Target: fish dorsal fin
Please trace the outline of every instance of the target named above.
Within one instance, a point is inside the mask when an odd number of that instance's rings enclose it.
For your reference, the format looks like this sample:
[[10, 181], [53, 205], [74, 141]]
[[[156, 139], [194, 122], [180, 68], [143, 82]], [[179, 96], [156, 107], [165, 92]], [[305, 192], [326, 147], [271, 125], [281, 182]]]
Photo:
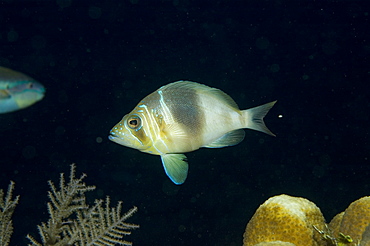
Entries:
[[34, 81], [33, 79], [26, 75], [20, 72], [4, 67], [0, 66], [0, 80], [3, 81], [13, 82], [18, 81], [16, 82], [23, 81]]
[[239, 129], [227, 133], [222, 136], [215, 141], [211, 143], [204, 146], [204, 147], [211, 148], [220, 148], [224, 147], [231, 146], [235, 145], [239, 143], [244, 139], [245, 133], [243, 129]]
[[186, 156], [183, 154], [163, 154], [165, 155], [161, 155], [162, 163], [164, 168], [167, 175], [171, 180], [173, 182], [178, 185], [184, 183], [187, 177], [188, 171], [188, 165]]
[[222, 91], [216, 88], [213, 88], [196, 82], [186, 81], [177, 81], [164, 86], [160, 89], [166, 90], [167, 89], [193, 89], [197, 91], [197, 93], [202, 94], [206, 94], [206, 95], [222, 101], [226, 104], [235, 109], [239, 109], [239, 108], [235, 101], [228, 95]]
[[9, 93], [5, 90], [0, 90], [0, 99], [6, 99], [10, 98], [10, 97]]

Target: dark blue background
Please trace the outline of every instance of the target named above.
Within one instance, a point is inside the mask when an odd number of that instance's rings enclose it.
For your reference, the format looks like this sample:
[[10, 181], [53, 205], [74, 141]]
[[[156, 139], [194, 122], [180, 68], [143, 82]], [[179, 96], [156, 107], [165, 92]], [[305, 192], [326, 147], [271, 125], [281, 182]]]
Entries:
[[[328, 221], [355, 200], [370, 193], [369, 92], [370, 62], [369, 1], [302, 1], [256, 0], [252, 1], [132, 0], [111, 1], [59, 0], [51, 1], [9, 0], [0, 2], [0, 65], [24, 72], [44, 84], [47, 89], [46, 98], [26, 110], [0, 115], [0, 188], [6, 189], [11, 179], [16, 182], [15, 194], [21, 194], [21, 199], [13, 217], [15, 230], [11, 245], [25, 245], [27, 232], [38, 238], [36, 225], [47, 220], [47, 179], [57, 184], [61, 171], [69, 175], [70, 163], [77, 163], [77, 174], [87, 173], [86, 183], [98, 187], [88, 199], [111, 197], [113, 204], [123, 199], [125, 210], [135, 205], [140, 209], [129, 221], [141, 225], [125, 239], [139, 245], [241, 245], [245, 226], [258, 206], [271, 196], [283, 193], [308, 198], [319, 206]], [[277, 134], [276, 138], [247, 129], [245, 140], [237, 146], [220, 149], [203, 149], [187, 154], [191, 170], [185, 184], [176, 186], [166, 177], [159, 158], [109, 142], [107, 136], [111, 128], [144, 97], [161, 86], [182, 79], [194, 81], [218, 88], [232, 96], [242, 109], [256, 106], [277, 99], [277, 103], [265, 119], [267, 126]]]

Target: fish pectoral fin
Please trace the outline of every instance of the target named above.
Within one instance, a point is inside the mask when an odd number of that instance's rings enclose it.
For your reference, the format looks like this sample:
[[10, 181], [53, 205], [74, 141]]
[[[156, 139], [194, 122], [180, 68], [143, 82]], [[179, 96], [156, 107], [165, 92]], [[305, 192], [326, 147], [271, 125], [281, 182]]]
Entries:
[[187, 177], [188, 171], [188, 165], [186, 156], [183, 154], [163, 154], [165, 155], [161, 155], [162, 163], [164, 168], [167, 175], [171, 180], [173, 182], [178, 185], [184, 183]]
[[239, 129], [227, 133], [222, 136], [215, 141], [211, 143], [204, 146], [202, 147], [213, 148], [219, 148], [236, 145], [237, 144], [241, 142], [244, 139], [245, 133], [243, 129]]
[[7, 90], [1, 89], [0, 92], [0, 99], [6, 99], [11, 97]]

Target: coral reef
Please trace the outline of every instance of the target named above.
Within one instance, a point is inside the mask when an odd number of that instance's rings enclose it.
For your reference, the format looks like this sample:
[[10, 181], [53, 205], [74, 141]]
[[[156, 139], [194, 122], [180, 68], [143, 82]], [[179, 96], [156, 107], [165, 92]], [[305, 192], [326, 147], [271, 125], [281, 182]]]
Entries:
[[276, 241], [272, 241], [274, 242], [264, 242], [256, 244], [255, 246], [295, 246], [295, 244], [288, 242]]
[[357, 200], [351, 203], [347, 209], [343, 212], [335, 216], [329, 224], [329, 227], [333, 235], [346, 235], [350, 237], [349, 245], [353, 245], [370, 246], [370, 197], [368, 196]]
[[[258, 244], [258, 243], [279, 241], [288, 242], [298, 245], [319, 245], [320, 237], [314, 230], [314, 225], [321, 230], [325, 228], [325, 220], [319, 208], [313, 203], [306, 199], [302, 198], [293, 197], [286, 195], [281, 195], [270, 198], [258, 208], [254, 215], [248, 224], [244, 236], [244, 246], [250, 246]], [[285, 245], [281, 243], [280, 245]]]
[[[41, 243], [37, 241], [34, 237], [27, 235], [31, 246], [68, 245], [74, 245], [79, 246], [86, 245], [95, 245], [100, 246], [107, 245], [111, 246], [118, 245], [132, 245], [132, 243], [124, 240], [124, 236], [129, 235], [131, 230], [140, 227], [137, 225], [128, 223], [125, 221], [137, 211], [136, 207], [131, 208], [128, 212], [122, 214], [122, 202], [119, 202], [117, 206], [112, 208], [110, 206], [110, 200], [107, 196], [105, 202], [101, 200], [95, 200], [93, 207], [86, 203], [85, 193], [95, 189], [95, 186], [88, 186], [82, 181], [86, 177], [85, 173], [78, 178], [75, 177], [75, 165], [72, 164], [68, 183], [66, 183], [63, 172], [60, 177], [59, 189], [49, 180], [50, 190], [48, 194], [50, 201], [47, 205], [50, 217], [48, 221], [38, 226], [38, 230], [41, 238]], [[10, 238], [13, 231], [11, 219], [14, 209], [18, 201], [19, 197], [14, 200], [11, 199], [15, 183], [11, 182], [5, 200], [3, 198], [3, 191], [0, 189], [0, 206], [1, 210], [0, 217], [0, 246], [5, 246], [9, 244]]]
[[14, 183], [15, 182], [11, 181], [6, 195], [4, 200], [4, 194], [3, 190], [0, 189], [0, 246], [5, 246], [9, 244], [11, 236], [13, 232], [13, 226], [11, 218], [13, 214], [15, 208], [19, 200], [19, 196], [17, 196], [13, 201], [12, 198], [12, 193], [14, 189]]
[[247, 225], [244, 235], [243, 245], [246, 246], [290, 246], [294, 245], [301, 246], [305, 245], [310, 246], [370, 246], [370, 197], [364, 197], [354, 202], [343, 212], [335, 216], [329, 224], [326, 224], [319, 208], [307, 199], [289, 196], [284, 194], [270, 198], [259, 207]]

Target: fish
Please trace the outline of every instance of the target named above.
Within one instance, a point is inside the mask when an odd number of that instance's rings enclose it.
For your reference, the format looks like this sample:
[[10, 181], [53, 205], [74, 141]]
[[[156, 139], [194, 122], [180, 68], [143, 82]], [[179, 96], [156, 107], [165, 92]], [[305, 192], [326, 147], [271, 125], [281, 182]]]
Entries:
[[30, 77], [20, 72], [4, 67], [0, 67], [0, 114], [7, 113], [19, 110], [28, 107], [41, 100], [42, 100], [45, 94], [45, 89], [43, 85]]
[[196, 82], [186, 81], [177, 81], [161, 87], [141, 100], [133, 110], [122, 118], [110, 131], [109, 140], [124, 146], [136, 149], [142, 152], [160, 156], [165, 172], [172, 182], [178, 185], [185, 183], [188, 173], [188, 162], [184, 153], [194, 151], [200, 148], [219, 148], [236, 145], [244, 139], [245, 133], [244, 128], [251, 129], [275, 136], [266, 126], [263, 119], [277, 101], [273, 101], [250, 109], [240, 110], [235, 101], [228, 95], [222, 91]]

